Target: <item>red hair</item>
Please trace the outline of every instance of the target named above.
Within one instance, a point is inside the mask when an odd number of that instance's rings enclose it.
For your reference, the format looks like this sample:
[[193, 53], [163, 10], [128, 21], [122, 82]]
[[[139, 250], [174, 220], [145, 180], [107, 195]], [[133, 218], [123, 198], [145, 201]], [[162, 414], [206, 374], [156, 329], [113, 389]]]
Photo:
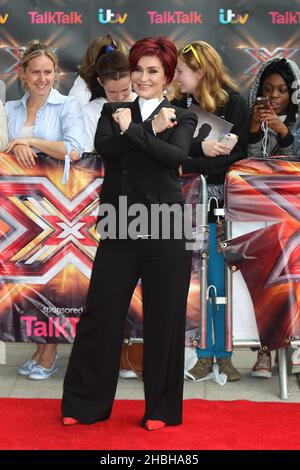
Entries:
[[133, 71], [135, 70], [138, 62], [143, 56], [155, 56], [159, 58], [163, 66], [165, 74], [167, 79], [167, 83], [170, 83], [173, 79], [177, 62], [177, 50], [175, 44], [166, 37], [146, 37], [135, 42], [131, 48], [129, 54], [129, 60], [130, 70]]

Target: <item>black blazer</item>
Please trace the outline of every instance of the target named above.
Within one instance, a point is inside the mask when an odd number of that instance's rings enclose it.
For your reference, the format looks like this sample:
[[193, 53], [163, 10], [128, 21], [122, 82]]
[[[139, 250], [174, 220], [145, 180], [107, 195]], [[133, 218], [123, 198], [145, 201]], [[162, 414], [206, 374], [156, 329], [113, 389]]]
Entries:
[[[99, 154], [104, 159], [105, 167], [105, 175], [101, 195], [101, 202], [117, 204], [119, 195], [127, 196], [128, 204], [141, 203], [148, 205], [154, 203], [167, 203], [184, 202], [184, 197], [177, 174], [178, 168], [188, 154], [197, 122], [197, 118], [195, 114], [187, 110], [173, 106], [165, 98], [146, 121], [142, 122], [139, 106], [138, 97], [134, 102], [126, 103], [106, 103], [103, 108], [95, 136], [95, 147]], [[156, 136], [153, 134], [151, 120], [159, 111], [160, 107], [171, 107], [175, 109], [178, 124], [171, 129], [167, 129]], [[121, 136], [119, 125], [112, 119], [112, 114], [118, 107], [130, 107], [132, 114], [132, 121], [126, 132]]]

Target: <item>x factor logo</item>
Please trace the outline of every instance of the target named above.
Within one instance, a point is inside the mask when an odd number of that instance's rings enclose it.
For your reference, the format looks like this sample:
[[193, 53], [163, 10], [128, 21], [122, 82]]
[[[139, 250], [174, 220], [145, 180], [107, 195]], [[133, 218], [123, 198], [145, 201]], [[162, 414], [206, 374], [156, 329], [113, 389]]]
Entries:
[[25, 47], [13, 47], [5, 46], [3, 49], [11, 56], [15, 59], [15, 62], [11, 65], [5, 70], [2, 70], [2, 73], [8, 73], [12, 72], [17, 73], [19, 69], [19, 63], [23, 54], [25, 50]]
[[[270, 204], [267, 209], [271, 214], [273, 205], [282, 210], [282, 219], [293, 226], [292, 235], [288, 237], [287, 225], [279, 237], [282, 251], [279, 257], [275, 259], [273, 267], [266, 281], [265, 286], [270, 287], [274, 285], [292, 282], [300, 282], [300, 214], [299, 210], [300, 206], [299, 189], [298, 190], [299, 179], [299, 175], [295, 176], [290, 174], [277, 176], [276, 174], [271, 176], [243, 176], [244, 180], [253, 187], [256, 191], [265, 195]], [[286, 237], [286, 244], [284, 244], [284, 237]], [[292, 172], [296, 168], [292, 168]]]
[[0, 311], [1, 325], [0, 338], [25, 340], [43, 337], [54, 338], [58, 341], [70, 342], [74, 336], [75, 326], [84, 307], [93, 262], [99, 239], [95, 226], [98, 214], [99, 196], [103, 179], [104, 169], [100, 159], [93, 156], [86, 156], [71, 165], [69, 181], [64, 186], [61, 182], [63, 171], [63, 162], [46, 156], [39, 156], [34, 167], [27, 169], [21, 168], [14, 157], [5, 153], [0, 153]]
[[286, 58], [290, 58], [300, 49], [296, 48], [288, 48], [278, 47], [271, 51], [264, 47], [260, 48], [244, 48], [244, 51], [250, 55], [251, 57], [255, 59], [255, 63], [248, 68], [244, 73], [246, 75], [256, 75], [262, 63], [269, 59], [276, 57]]
[[[19, 64], [24, 52], [26, 48], [24, 46], [16, 47], [5, 46], [4, 48], [3, 46], [3, 50], [11, 56], [12, 56], [15, 61], [7, 68], [3, 70], [2, 68], [1, 73], [18, 73], [19, 69]], [[51, 50], [55, 53], [57, 49], [52, 47], [51, 46]]]
[[95, 225], [99, 203], [98, 196], [102, 180], [98, 176], [74, 196], [71, 200], [64, 195], [55, 184], [45, 177], [41, 176], [0, 176], [0, 275], [3, 282], [46, 284], [68, 265], [73, 265], [89, 280], [92, 263], [98, 243], [98, 237], [95, 231]]

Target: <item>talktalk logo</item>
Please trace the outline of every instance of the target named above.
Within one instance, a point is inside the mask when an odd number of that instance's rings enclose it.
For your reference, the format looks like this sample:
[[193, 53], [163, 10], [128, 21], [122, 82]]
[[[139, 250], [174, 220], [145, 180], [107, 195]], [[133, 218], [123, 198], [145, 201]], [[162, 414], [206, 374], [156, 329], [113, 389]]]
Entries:
[[9, 15], [7, 13], [4, 15], [0, 15], [0, 25], [3, 24], [5, 24], [7, 20]]
[[269, 11], [268, 13], [271, 17], [272, 24], [299, 24], [300, 22], [300, 11], [295, 12], [289, 11], [280, 12], [278, 11]]
[[150, 23], [153, 24], [202, 24], [202, 15], [195, 11], [192, 11], [188, 13], [181, 11], [165, 11], [161, 12], [153, 11], [148, 11], [147, 13], [150, 17]]
[[119, 12], [113, 13], [111, 9], [104, 10], [103, 8], [99, 8], [98, 13], [98, 19], [99, 23], [103, 24], [107, 24], [109, 23], [116, 24], [116, 23], [123, 24], [126, 20], [128, 15], [129, 14], [125, 13], [121, 15]]
[[243, 14], [239, 13], [234, 13], [233, 10], [229, 9], [226, 10], [222, 8], [220, 9], [219, 10], [219, 22], [222, 24], [239, 24], [244, 25], [248, 19], [249, 18], [249, 14], [247, 13]]
[[29, 11], [28, 14], [30, 17], [32, 25], [33, 24], [83, 24], [82, 18], [82, 14], [80, 14], [76, 11], [72, 11], [67, 13], [63, 11], [44, 11], [43, 13], [39, 13], [36, 11]]

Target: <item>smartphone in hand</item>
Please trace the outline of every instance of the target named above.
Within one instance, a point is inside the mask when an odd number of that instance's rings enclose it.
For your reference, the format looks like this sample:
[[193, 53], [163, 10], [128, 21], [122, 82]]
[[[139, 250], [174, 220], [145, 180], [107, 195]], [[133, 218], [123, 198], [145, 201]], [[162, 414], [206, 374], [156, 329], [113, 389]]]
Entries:
[[259, 105], [263, 105], [263, 107], [266, 111], [268, 108], [269, 98], [266, 96], [264, 97], [260, 96], [256, 98], [256, 104]]
[[238, 136], [235, 134], [231, 133], [227, 133], [227, 134], [222, 135], [219, 140], [219, 142], [220, 142], [230, 150], [232, 150], [236, 144], [238, 140]]

